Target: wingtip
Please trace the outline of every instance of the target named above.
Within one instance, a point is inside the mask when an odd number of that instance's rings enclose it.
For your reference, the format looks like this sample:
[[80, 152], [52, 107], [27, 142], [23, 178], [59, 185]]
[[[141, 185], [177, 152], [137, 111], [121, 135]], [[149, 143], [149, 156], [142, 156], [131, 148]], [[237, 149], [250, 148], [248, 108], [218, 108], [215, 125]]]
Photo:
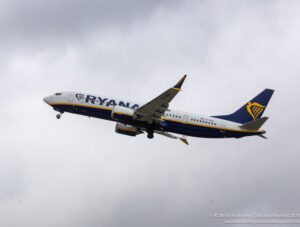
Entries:
[[181, 138], [179, 139], [187, 145], [189, 145], [189, 144], [186, 138]]
[[264, 90], [268, 90], [274, 92], [276, 90], [271, 88], [267, 88]]
[[181, 79], [174, 87], [174, 89], [179, 90], [181, 90], [182, 85], [185, 80], [187, 76], [188, 75], [184, 75]]

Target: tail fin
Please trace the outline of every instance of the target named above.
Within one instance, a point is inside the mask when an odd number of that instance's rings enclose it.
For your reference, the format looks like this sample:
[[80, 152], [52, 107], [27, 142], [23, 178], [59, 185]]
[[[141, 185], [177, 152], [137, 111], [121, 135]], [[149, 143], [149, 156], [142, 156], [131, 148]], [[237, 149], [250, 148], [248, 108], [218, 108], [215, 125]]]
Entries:
[[250, 101], [248, 102], [243, 106], [235, 112], [229, 115], [215, 116], [214, 117], [239, 123], [244, 124], [254, 120], [260, 119], [262, 117], [263, 113], [267, 106], [269, 101], [271, 98], [273, 94], [274, 90], [270, 89], [266, 89], [263, 91]]

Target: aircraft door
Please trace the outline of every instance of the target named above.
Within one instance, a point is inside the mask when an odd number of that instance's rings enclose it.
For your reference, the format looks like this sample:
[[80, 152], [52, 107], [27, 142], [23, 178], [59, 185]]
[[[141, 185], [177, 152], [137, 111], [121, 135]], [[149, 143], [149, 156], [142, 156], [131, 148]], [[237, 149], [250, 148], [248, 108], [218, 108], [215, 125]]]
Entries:
[[188, 122], [189, 120], [189, 116], [185, 114], [184, 116], [183, 114], [183, 122]]
[[75, 101], [74, 97], [74, 96], [75, 95], [71, 94], [68, 99], [68, 101], [70, 104], [74, 104], [74, 99]]
[[221, 132], [223, 134], [225, 134], [225, 126], [226, 128], [225, 124], [221, 123], [220, 133]]

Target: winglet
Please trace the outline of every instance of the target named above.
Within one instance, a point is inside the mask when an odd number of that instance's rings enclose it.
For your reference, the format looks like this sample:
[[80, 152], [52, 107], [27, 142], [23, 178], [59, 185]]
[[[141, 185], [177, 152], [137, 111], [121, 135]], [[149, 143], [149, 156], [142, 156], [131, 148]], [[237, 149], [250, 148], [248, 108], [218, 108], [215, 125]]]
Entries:
[[179, 139], [187, 145], [189, 145], [189, 144], [186, 138], [181, 138]]
[[183, 77], [173, 88], [177, 90], [181, 91], [181, 87], [183, 83], [187, 76], [188, 75], [184, 75]]

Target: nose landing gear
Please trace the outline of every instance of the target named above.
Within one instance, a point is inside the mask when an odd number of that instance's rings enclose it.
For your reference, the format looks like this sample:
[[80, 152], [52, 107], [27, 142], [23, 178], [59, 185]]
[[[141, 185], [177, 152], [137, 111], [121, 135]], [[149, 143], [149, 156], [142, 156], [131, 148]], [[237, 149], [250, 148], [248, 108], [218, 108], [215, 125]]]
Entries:
[[58, 119], [60, 119], [62, 114], [64, 113], [62, 112], [59, 113], [61, 114], [57, 114], [56, 117]]

